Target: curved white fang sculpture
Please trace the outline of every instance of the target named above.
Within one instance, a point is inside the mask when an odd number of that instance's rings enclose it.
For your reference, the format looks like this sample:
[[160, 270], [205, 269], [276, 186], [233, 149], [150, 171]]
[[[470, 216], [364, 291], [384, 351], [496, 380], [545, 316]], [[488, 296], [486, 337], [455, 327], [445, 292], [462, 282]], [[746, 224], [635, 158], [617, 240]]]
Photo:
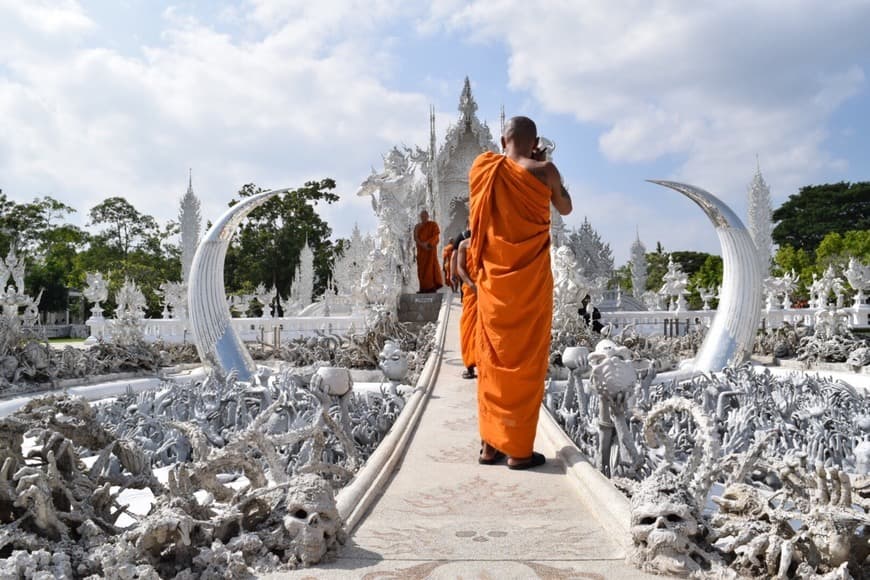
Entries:
[[670, 188], [683, 194], [700, 206], [716, 228], [722, 250], [724, 269], [718, 309], [708, 333], [691, 366], [692, 370], [703, 372], [717, 372], [728, 366], [740, 364], [749, 358], [761, 314], [762, 284], [760, 266], [757, 258], [758, 252], [745, 226], [727, 205], [708, 192], [694, 186], [670, 181], [648, 180], [654, 183]]
[[249, 213], [273, 196], [287, 192], [289, 188], [264, 192], [243, 200], [224, 213], [213, 225], [199, 244], [191, 267], [188, 293], [189, 317], [198, 353], [204, 365], [223, 377], [235, 369], [240, 380], [249, 380], [256, 371], [256, 366], [247, 349], [230, 324], [231, 315], [227, 304], [224, 283], [224, 269], [226, 252], [236, 228]]

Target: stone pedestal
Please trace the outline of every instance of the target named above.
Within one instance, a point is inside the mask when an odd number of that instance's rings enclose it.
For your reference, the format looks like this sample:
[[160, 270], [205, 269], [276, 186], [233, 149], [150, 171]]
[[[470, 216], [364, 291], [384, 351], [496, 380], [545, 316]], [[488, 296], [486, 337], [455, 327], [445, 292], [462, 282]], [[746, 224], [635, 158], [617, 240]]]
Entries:
[[443, 297], [443, 293], [435, 293], [421, 294], [418, 293], [414, 294], [401, 294], [399, 300], [398, 318], [400, 322], [433, 322], [437, 321]]

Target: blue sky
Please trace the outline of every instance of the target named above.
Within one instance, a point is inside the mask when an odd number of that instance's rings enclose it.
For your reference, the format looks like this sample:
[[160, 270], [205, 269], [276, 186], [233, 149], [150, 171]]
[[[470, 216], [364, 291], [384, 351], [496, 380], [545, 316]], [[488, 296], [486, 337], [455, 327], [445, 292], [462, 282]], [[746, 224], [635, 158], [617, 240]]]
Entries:
[[624, 263], [637, 230], [648, 249], [719, 251], [716, 236], [699, 210], [677, 194], [645, 182], [649, 178], [675, 179], [707, 188], [745, 216], [747, 189], [759, 161], [776, 207], [803, 184], [869, 180], [870, 102], [867, 73], [870, 62], [870, 1], [682, 3], [650, 0], [521, 2], [516, 0], [405, 2], [397, 0], [189, 2], [0, 0], [0, 188], [17, 202], [48, 194], [78, 209], [74, 222], [85, 223], [88, 209], [106, 197], [120, 194], [161, 221], [176, 219], [190, 166], [206, 220], [216, 218], [242, 184], [252, 182], [264, 187], [285, 187], [328, 176], [335, 178], [343, 201], [322, 211], [338, 236], [347, 236], [355, 222], [368, 231], [376, 224], [367, 201], [353, 196], [359, 184], [393, 144], [426, 145], [429, 104], [437, 108], [439, 138], [457, 115], [456, 106], [464, 77], [469, 75], [481, 118], [497, 130], [499, 110], [534, 117], [541, 133], [558, 143], [555, 158], [575, 199], [575, 212], [565, 221], [578, 226], [586, 216], [611, 246], [618, 264]]

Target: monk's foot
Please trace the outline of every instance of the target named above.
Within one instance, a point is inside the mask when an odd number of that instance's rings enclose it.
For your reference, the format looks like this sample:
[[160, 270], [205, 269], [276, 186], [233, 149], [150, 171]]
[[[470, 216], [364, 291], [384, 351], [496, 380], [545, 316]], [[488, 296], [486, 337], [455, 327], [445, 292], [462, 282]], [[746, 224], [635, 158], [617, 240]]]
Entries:
[[491, 445], [482, 440], [481, 444], [481, 448], [478, 460], [478, 463], [484, 465], [493, 465], [503, 461], [506, 457], [506, 455]]
[[471, 366], [472, 367], [468, 367], [462, 372], [461, 377], [465, 379], [473, 379], [477, 378], [477, 376], [475, 372], [475, 367]]
[[516, 470], [524, 470], [544, 465], [546, 461], [545, 456], [537, 452], [533, 452], [532, 456], [524, 458], [519, 458], [509, 457], [507, 464], [509, 469]]

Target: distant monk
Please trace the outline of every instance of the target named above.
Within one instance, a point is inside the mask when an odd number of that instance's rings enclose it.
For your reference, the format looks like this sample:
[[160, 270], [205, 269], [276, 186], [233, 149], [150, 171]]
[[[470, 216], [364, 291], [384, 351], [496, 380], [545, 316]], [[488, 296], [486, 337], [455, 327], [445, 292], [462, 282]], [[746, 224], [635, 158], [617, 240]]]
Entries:
[[456, 285], [453, 280], [453, 273], [451, 267], [451, 262], [454, 251], [454, 245], [453, 247], [452, 239], [444, 248], [442, 252], [442, 270], [444, 277], [444, 282], [450, 287], [452, 291], [456, 292]]
[[477, 287], [474, 281], [476, 271], [474, 265], [468, 258], [467, 248], [470, 244], [470, 239], [464, 239], [459, 245], [457, 252], [457, 273], [463, 283], [462, 290], [462, 311], [460, 319], [460, 344], [463, 363], [466, 368], [461, 378], [472, 379], [476, 378], [475, 368], [476, 364], [476, 350], [475, 335], [477, 323]]
[[482, 448], [479, 458], [480, 463], [496, 462], [504, 452], [510, 469], [526, 469], [545, 464], [544, 456], [532, 450], [547, 371], [553, 303], [553, 281], [550, 264], [550, 202], [562, 216], [572, 212], [572, 203], [555, 165], [544, 160], [544, 152], [537, 148], [537, 130], [533, 121], [525, 117], [514, 117], [507, 122], [501, 139], [505, 155], [488, 152], [477, 157], [470, 171], [470, 228], [473, 233], [469, 250], [473, 264], [477, 269], [477, 307], [476, 360], [478, 371], [478, 411]]
[[442, 287], [441, 270], [437, 255], [437, 247], [440, 237], [440, 229], [434, 221], [430, 221], [428, 212], [424, 209], [420, 214], [420, 222], [414, 227], [414, 238], [417, 250], [417, 269], [420, 293], [432, 293]]

